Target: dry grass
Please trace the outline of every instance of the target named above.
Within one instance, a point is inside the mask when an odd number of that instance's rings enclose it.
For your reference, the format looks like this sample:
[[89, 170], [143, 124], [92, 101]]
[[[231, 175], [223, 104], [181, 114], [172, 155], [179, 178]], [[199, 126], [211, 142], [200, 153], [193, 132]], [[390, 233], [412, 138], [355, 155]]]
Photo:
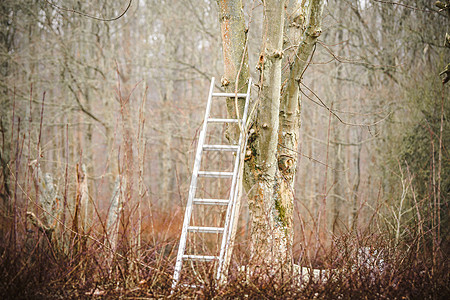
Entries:
[[[417, 212], [417, 217], [405, 222], [398, 217], [403, 213], [400, 206], [397, 216], [397, 223], [393, 222], [377, 208], [372, 218], [364, 228], [357, 232], [348, 232], [336, 237], [329, 246], [320, 246], [321, 251], [311, 251], [301, 244], [294, 246], [299, 252], [293, 254], [302, 266], [323, 269], [323, 275], [318, 279], [310, 268], [311, 274], [281, 274], [267, 269], [248, 277], [241, 267], [247, 265], [249, 243], [241, 236], [235, 250], [227, 282], [221, 285], [215, 281], [213, 269], [207, 266], [194, 272], [185, 267], [184, 282], [203, 286], [196, 289], [179, 285], [171, 291], [173, 269], [183, 213], [179, 207], [163, 212], [155, 205], [146, 207], [141, 203], [153, 203], [144, 192], [133, 190], [132, 165], [137, 165], [142, 170], [144, 159], [131, 160], [131, 149], [122, 169], [126, 179], [125, 194], [129, 199], [139, 197], [136, 203], [129, 201], [121, 213], [117, 248], [112, 248], [106, 226], [107, 208], [96, 207], [94, 200], [93, 215], [88, 228], [82, 228], [81, 216], [71, 214], [71, 208], [64, 203], [65, 213], [61, 219], [51, 220], [52, 230], [37, 223], [33, 225], [26, 216], [28, 211], [33, 211], [44, 221], [47, 212], [39, 204], [40, 190], [32, 181], [33, 173], [28, 169], [31, 150], [23, 150], [30, 141], [18, 134], [10, 144], [15, 145], [14, 156], [6, 166], [13, 188], [1, 209], [0, 224], [0, 299], [86, 299], [97, 298], [112, 299], [189, 298], [210, 299], [214, 298], [289, 299], [450, 299], [450, 290], [448, 256], [450, 249], [447, 238], [444, 234], [439, 238], [440, 223], [436, 223], [436, 211], [427, 209], [428, 204], [422, 201], [415, 201], [410, 211]], [[60, 182], [64, 186], [62, 200], [67, 201], [80, 194], [80, 183], [65, 164], [64, 178]], [[129, 146], [139, 142], [125, 139]], [[141, 183], [139, 179], [134, 178], [134, 187]], [[37, 142], [37, 153], [41, 151]], [[387, 224], [398, 224], [391, 228]], [[313, 231], [309, 236], [317, 236]], [[444, 227], [441, 232], [448, 232]]]
[[[403, 243], [393, 248], [385, 244], [382, 248], [382, 261], [372, 256], [366, 258], [353, 254], [359, 245], [352, 239], [342, 239], [338, 241], [341, 256], [334, 250], [327, 253], [324, 263], [334, 268], [324, 272], [322, 278], [311, 276], [303, 282], [306, 277], [289, 275], [281, 277], [262, 272], [257, 275], [248, 277], [237, 267], [246, 263], [237, 259], [233, 262], [227, 283], [221, 286], [214, 280], [212, 268], [203, 270], [202, 288], [194, 289], [180, 285], [172, 292], [170, 288], [173, 269], [175, 240], [170, 243], [143, 247], [141, 260], [133, 262], [133, 255], [124, 253], [117, 257], [110, 266], [106, 258], [108, 253], [102, 248], [92, 243], [84, 252], [66, 254], [58, 253], [50, 243], [45, 233], [34, 231], [28, 233], [24, 244], [15, 249], [8, 241], [8, 236], [4, 236], [0, 248], [0, 299], [45, 299], [112, 298], [169, 298], [192, 297], [203, 299], [222, 298], [279, 299], [446, 299], [450, 294], [450, 287], [447, 256], [449, 245], [443, 245], [438, 252], [431, 254], [438, 257], [433, 260], [426, 247], [418, 249], [414, 243]], [[192, 283], [200, 284], [193, 281], [193, 274], [186, 274]], [[234, 257], [246, 257], [238, 252]], [[381, 249], [379, 244], [372, 246]]]

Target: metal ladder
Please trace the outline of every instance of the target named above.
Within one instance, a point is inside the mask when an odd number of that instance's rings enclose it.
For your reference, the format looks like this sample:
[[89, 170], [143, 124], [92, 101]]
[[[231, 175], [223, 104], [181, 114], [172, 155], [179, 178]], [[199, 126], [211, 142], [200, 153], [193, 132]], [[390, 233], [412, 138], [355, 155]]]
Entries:
[[[239, 186], [240, 182], [239, 173], [241, 159], [246, 147], [245, 131], [241, 130], [245, 127], [250, 99], [251, 83], [251, 78], [249, 79], [248, 88], [246, 93], [214, 93], [214, 76], [211, 80], [209, 95], [207, 102], [203, 126], [199, 136], [189, 193], [179, 245], [173, 278], [172, 288], [175, 288], [179, 281], [183, 262], [188, 260], [195, 261], [217, 261], [216, 279], [220, 280], [224, 271], [224, 262], [229, 254], [228, 249], [233, 229], [236, 211], [236, 200], [238, 197]], [[185, 255], [186, 244], [188, 232], [195, 233], [217, 233], [222, 234], [220, 252], [218, 256], [200, 255]], [[202, 227], [190, 225], [193, 205], [227, 206], [224, 227]], [[203, 199], [195, 197], [197, 188], [197, 180], [199, 177], [220, 178], [232, 178], [229, 199]], [[237, 145], [209, 145], [205, 144], [207, 128], [209, 123], [237, 123], [241, 129], [239, 138]], [[217, 97], [234, 98], [245, 98], [245, 105], [241, 119], [226, 119], [210, 118], [210, 114], [212, 99]], [[227, 151], [235, 153], [233, 172], [209, 171], [200, 171], [201, 162], [203, 151]]]

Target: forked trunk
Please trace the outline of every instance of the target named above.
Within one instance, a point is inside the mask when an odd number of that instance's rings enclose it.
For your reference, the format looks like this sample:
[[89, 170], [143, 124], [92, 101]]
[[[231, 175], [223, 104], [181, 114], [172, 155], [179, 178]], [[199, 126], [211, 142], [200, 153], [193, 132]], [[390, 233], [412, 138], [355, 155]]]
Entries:
[[[258, 67], [260, 71], [259, 94], [256, 104], [257, 108], [255, 116], [251, 116], [252, 124], [248, 131], [248, 143], [245, 159], [243, 185], [248, 195], [252, 229], [252, 263], [263, 267], [286, 270], [285, 266], [291, 266], [293, 235], [293, 216], [294, 182], [297, 159], [298, 138], [300, 123], [299, 84], [320, 32], [321, 17], [324, 1], [291, 1], [288, 6], [285, 1], [265, 0], [264, 5], [263, 48], [259, 58]], [[244, 87], [248, 77], [248, 70], [246, 44], [246, 29], [243, 17], [242, 2], [238, 0], [230, 1], [223, 0], [219, 2], [225, 70], [222, 83], [231, 93]], [[283, 39], [287, 28], [295, 27], [289, 33], [290, 37], [300, 41], [300, 45], [289, 48], [298, 50], [287, 54], [291, 59], [287, 60], [290, 66], [290, 71], [284, 91], [281, 97], [282, 84]], [[228, 107], [228, 115], [234, 117], [238, 106], [231, 98]], [[228, 131], [228, 136], [233, 143], [235, 135], [233, 131]], [[287, 22], [283, 21], [287, 10], [289, 12]]]

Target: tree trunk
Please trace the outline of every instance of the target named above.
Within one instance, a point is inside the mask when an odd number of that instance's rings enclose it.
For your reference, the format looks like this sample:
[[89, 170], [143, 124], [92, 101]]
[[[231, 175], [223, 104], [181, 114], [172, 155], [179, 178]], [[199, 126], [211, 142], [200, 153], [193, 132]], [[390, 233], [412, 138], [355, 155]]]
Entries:
[[[174, 84], [173, 80], [166, 80], [163, 86], [158, 89], [159, 91], [161, 102], [161, 117], [162, 141], [162, 151], [160, 151], [160, 157], [159, 161], [160, 171], [160, 187], [161, 203], [160, 208], [165, 212], [170, 206], [172, 198], [173, 200], [174, 178], [173, 172], [174, 166], [171, 154], [173, 141], [172, 140], [172, 136], [173, 132], [171, 124], [171, 106], [173, 102]], [[172, 74], [167, 77], [174, 77]], [[170, 53], [173, 57], [174, 53]]]
[[[331, 122], [333, 135], [334, 145], [332, 149], [333, 169], [331, 174], [333, 183], [332, 193], [332, 197], [330, 197], [330, 213], [327, 217], [328, 221], [328, 231], [334, 234], [344, 232], [346, 225], [346, 217], [348, 214], [346, 202], [346, 195], [344, 187], [344, 175], [342, 172], [344, 165], [343, 146], [341, 142], [343, 139], [343, 135], [339, 120], [333, 118]], [[343, 67], [342, 63], [338, 62], [335, 78], [332, 82], [334, 86], [334, 99], [333, 108], [336, 110], [341, 110], [342, 86], [339, 82], [343, 72]], [[335, 44], [339, 44], [343, 42], [343, 29], [338, 27], [336, 34], [336, 39]], [[342, 7], [337, 7], [339, 19], [344, 19], [344, 13]], [[342, 50], [338, 49], [336, 54], [339, 56], [343, 56]]]
[[[261, 265], [278, 265], [285, 262], [288, 253], [286, 234], [287, 226], [284, 222], [285, 214], [281, 206], [283, 193], [278, 193], [280, 180], [280, 176], [278, 171], [277, 156], [280, 98], [282, 51], [284, 24], [284, 1], [266, 1], [264, 11], [263, 36], [264, 47], [259, 59], [260, 77], [260, 90], [257, 114], [254, 126], [254, 132], [250, 138], [249, 145], [252, 154], [247, 164], [246, 173], [247, 177], [251, 177], [251, 181], [247, 180], [247, 187], [252, 225], [251, 231], [252, 241], [252, 251], [253, 263]], [[248, 185], [249, 181], [253, 184]]]
[[[221, 82], [227, 92], [233, 93], [239, 91], [243, 92], [247, 90], [247, 85], [249, 77], [248, 57], [247, 48], [247, 29], [245, 26], [244, 17], [241, 0], [218, 1], [219, 7], [219, 20], [221, 27], [222, 45], [224, 64], [224, 73], [222, 77]], [[227, 98], [227, 112], [229, 118], [237, 118], [236, 107], [238, 107], [239, 116], [242, 117], [244, 103], [244, 99]], [[239, 136], [239, 127], [236, 125], [230, 125], [227, 129], [226, 135], [230, 143], [237, 144]]]
[[[249, 199], [249, 208], [251, 216], [252, 256], [252, 263], [266, 267], [278, 267], [290, 264], [293, 238], [293, 218], [294, 180], [297, 163], [298, 133], [300, 125], [299, 84], [320, 32], [320, 23], [324, 0], [312, 1], [307, 8], [304, 1], [300, 5], [294, 0], [286, 7], [293, 10], [285, 26], [285, 1], [267, 0], [264, 4], [263, 49], [259, 58], [260, 80], [259, 85], [260, 89], [257, 110], [248, 136], [248, 148], [246, 152], [243, 183]], [[222, 82], [230, 91], [241, 89], [241, 75], [236, 86], [236, 80], [232, 81], [241, 71], [248, 71], [245, 42], [245, 30], [241, 1], [224, 1], [219, 1], [225, 71]], [[288, 61], [290, 65], [290, 72], [287, 78], [287, 85], [281, 97], [281, 89], [283, 49], [283, 39], [286, 26], [291, 27], [290, 35], [300, 37], [303, 29], [303, 22], [306, 15], [310, 17], [296, 52]], [[231, 118], [235, 112], [234, 105], [227, 110]]]
[[[4, 208], [8, 215], [12, 210], [10, 199], [11, 195], [9, 179], [8, 165], [10, 161], [12, 135], [11, 128], [11, 111], [12, 103], [8, 85], [9, 81], [8, 78], [11, 72], [11, 63], [9, 58], [6, 54], [10, 53], [14, 46], [13, 41], [14, 39], [16, 22], [15, 14], [11, 13], [13, 10], [12, 3], [2, 2], [0, 6], [0, 52], [3, 56], [0, 60], [0, 136], [1, 140], [0, 147], [0, 198], [1, 200], [0, 207]], [[4, 234], [5, 230], [8, 226], [8, 220], [2, 218], [0, 221], [0, 234]]]

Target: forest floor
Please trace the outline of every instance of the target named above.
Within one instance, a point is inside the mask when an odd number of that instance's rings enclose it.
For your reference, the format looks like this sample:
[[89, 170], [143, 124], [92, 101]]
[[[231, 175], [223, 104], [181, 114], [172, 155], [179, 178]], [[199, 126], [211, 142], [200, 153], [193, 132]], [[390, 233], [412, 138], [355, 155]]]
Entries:
[[[58, 255], [46, 246], [42, 234], [41, 239], [33, 246], [15, 250], [2, 244], [0, 248], [0, 299], [152, 299], [159, 298], [234, 299], [238, 298], [259, 299], [450, 299], [450, 279], [447, 256], [448, 248], [442, 248], [433, 255], [425, 255], [426, 246], [421, 247], [400, 245], [395, 249], [385, 249], [383, 256], [375, 256], [376, 252], [368, 248], [356, 252], [339, 250], [349, 255], [341, 255], [338, 261], [335, 251], [333, 261], [321, 262], [334, 267], [326, 269], [315, 269], [296, 266], [294, 274], [282, 275], [272, 272], [261, 272], [250, 276], [239, 267], [245, 264], [245, 255], [236, 254], [230, 270], [227, 282], [220, 285], [214, 280], [213, 269], [206, 268], [196, 273], [188, 273], [185, 278], [202, 287], [194, 288], [179, 284], [175, 289], [171, 289], [174, 260], [174, 255], [167, 255], [167, 246], [150, 248], [138, 263], [133, 258], [122, 255], [111, 263], [104, 259], [106, 254], [101, 251], [87, 248], [76, 255]], [[193, 279], [202, 277], [201, 284]]]

